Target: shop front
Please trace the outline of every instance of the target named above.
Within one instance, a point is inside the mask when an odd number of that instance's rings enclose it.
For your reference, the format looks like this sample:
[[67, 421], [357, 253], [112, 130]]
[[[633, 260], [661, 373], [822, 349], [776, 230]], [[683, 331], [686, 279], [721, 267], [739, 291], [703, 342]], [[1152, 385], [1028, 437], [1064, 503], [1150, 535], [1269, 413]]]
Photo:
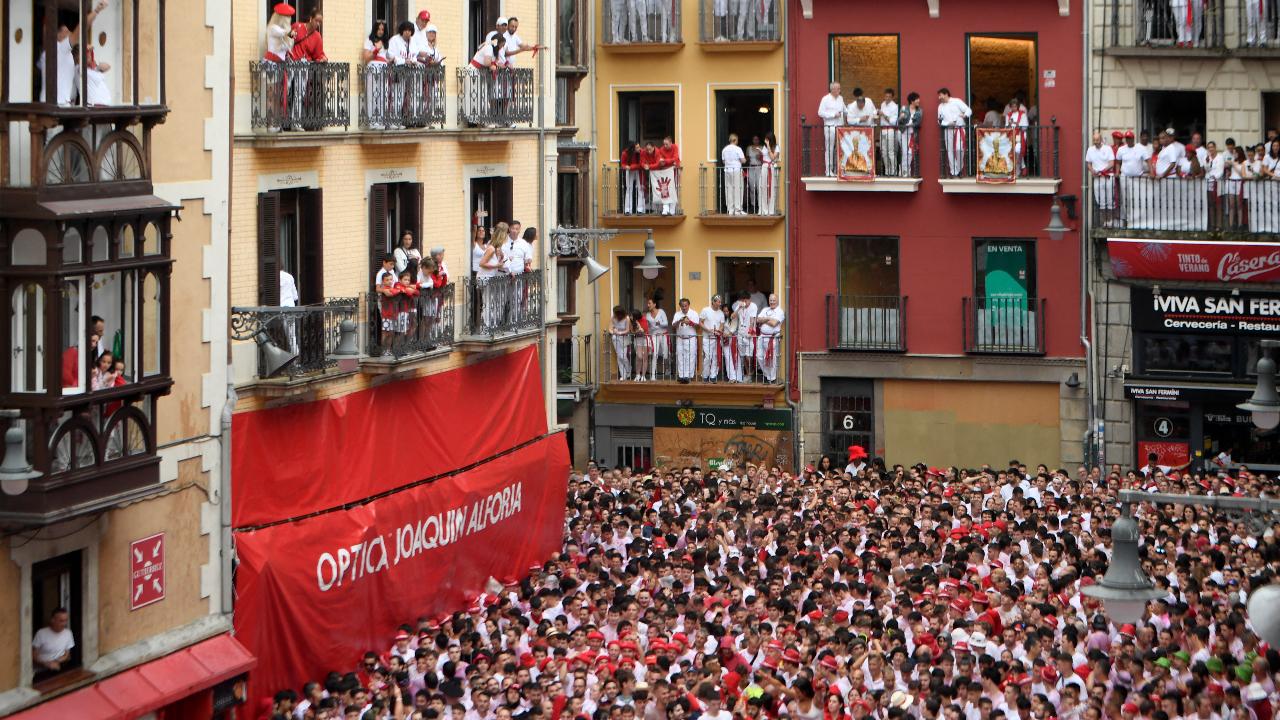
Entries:
[[1131, 289], [1131, 317], [1133, 336], [1133, 371], [1126, 377], [1125, 398], [1134, 403], [1134, 467], [1143, 466], [1149, 453], [1156, 453], [1161, 465], [1180, 466], [1190, 463], [1192, 470], [1215, 467], [1215, 459], [1259, 469], [1280, 469], [1280, 433], [1254, 428], [1249, 413], [1238, 410], [1234, 405], [1247, 399], [1255, 383], [1260, 339], [1280, 334], [1280, 294], [1224, 290], [1135, 288]]

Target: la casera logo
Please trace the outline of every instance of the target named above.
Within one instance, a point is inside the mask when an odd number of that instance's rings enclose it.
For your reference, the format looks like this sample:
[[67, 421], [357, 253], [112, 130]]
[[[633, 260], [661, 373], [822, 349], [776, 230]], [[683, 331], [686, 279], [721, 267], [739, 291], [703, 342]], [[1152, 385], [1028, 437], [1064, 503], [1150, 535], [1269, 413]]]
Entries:
[[1239, 252], [1230, 252], [1225, 254], [1219, 262], [1217, 272], [1218, 279], [1223, 281], [1242, 280], [1269, 273], [1280, 269], [1280, 249], [1265, 255], [1254, 257], [1245, 257]]

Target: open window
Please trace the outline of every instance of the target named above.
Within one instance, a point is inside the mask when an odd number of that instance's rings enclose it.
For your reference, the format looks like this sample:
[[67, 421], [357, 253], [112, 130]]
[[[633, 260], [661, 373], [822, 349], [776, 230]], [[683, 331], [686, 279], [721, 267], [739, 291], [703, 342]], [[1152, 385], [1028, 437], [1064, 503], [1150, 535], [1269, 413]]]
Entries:
[[728, 144], [729, 135], [734, 132], [738, 135], [741, 147], [745, 150], [754, 138], [764, 139], [766, 135], [774, 131], [774, 94], [772, 90], [751, 89], [747, 90], [715, 90], [717, 143], [716, 151]]
[[476, 51], [490, 32], [496, 30], [496, 21], [501, 15], [501, 0], [467, 0], [467, 13], [469, 37], [468, 57]]
[[[767, 296], [775, 291], [774, 259], [770, 257], [716, 257], [716, 292], [721, 295], [725, 307], [731, 307], [740, 292], [747, 292], [759, 309], [767, 307]], [[695, 302], [709, 303], [710, 297]]]
[[416, 15], [412, 16], [411, 4], [409, 0], [372, 0], [372, 14], [367, 25], [372, 31], [374, 21], [381, 20], [385, 21], [388, 33], [394, 33], [394, 29], [403, 21], [412, 21]]
[[424, 187], [422, 183], [398, 182], [374, 184], [369, 188], [369, 227], [371, 255], [369, 281], [371, 285], [381, 267], [384, 257], [398, 247], [405, 232], [413, 233], [414, 247], [424, 255], [428, 249], [423, 246], [423, 233], [422, 212], [424, 197]]
[[[33, 682], [37, 684], [81, 667], [82, 663], [83, 571], [82, 551], [76, 551], [33, 564], [31, 570], [31, 625], [35, 635], [23, 651], [33, 652]], [[48, 666], [56, 663], [56, 668]]]
[[482, 226], [490, 230], [499, 222], [510, 222], [514, 216], [513, 199], [513, 178], [509, 176], [490, 176], [470, 179], [470, 215], [473, 227]]
[[258, 203], [259, 237], [259, 303], [265, 306], [277, 306], [281, 304], [281, 271], [291, 274], [297, 288], [300, 305], [316, 304], [324, 301], [323, 280], [323, 235], [322, 190], [317, 188], [296, 188], [260, 193]]
[[1005, 107], [1016, 97], [1028, 108], [1029, 124], [1037, 125], [1038, 92], [1037, 73], [1037, 42], [1034, 34], [1011, 34], [1007, 35], [969, 35], [967, 47], [969, 104], [974, 111], [975, 123], [980, 122], [988, 111], [992, 111], [1003, 117]]
[[886, 88], [893, 88], [896, 96], [901, 96], [900, 85], [899, 35], [833, 35], [831, 39], [830, 58], [831, 66], [830, 73], [831, 81], [841, 83], [846, 101], [851, 100], [853, 88], [861, 87], [867, 97], [878, 100]]
[[647, 298], [654, 296], [656, 291], [662, 298], [662, 306], [670, 315], [679, 298], [675, 295], [676, 279], [676, 261], [674, 256], [660, 255], [656, 257], [663, 267], [655, 279], [647, 279], [635, 268], [644, 258], [640, 256], [623, 257], [619, 259], [618, 279], [619, 283], [619, 304], [628, 311], [635, 310], [644, 311]]
[[558, 154], [557, 177], [557, 217], [559, 227], [586, 227], [589, 223], [590, 206], [589, 201], [590, 180], [589, 163], [589, 151], [576, 149], [562, 149]]
[[1140, 90], [1138, 95], [1140, 116], [1143, 128], [1151, 133], [1153, 138], [1167, 128], [1173, 128], [1179, 141], [1184, 143], [1190, 140], [1192, 133], [1205, 133], [1207, 113], [1206, 108], [1206, 95], [1205, 91], [1163, 90]]
[[655, 146], [661, 145], [663, 138], [667, 136], [675, 137], [675, 91], [645, 91], [641, 92], [622, 92], [618, 93], [619, 119], [619, 142], [624, 145], [632, 142], [653, 142]]

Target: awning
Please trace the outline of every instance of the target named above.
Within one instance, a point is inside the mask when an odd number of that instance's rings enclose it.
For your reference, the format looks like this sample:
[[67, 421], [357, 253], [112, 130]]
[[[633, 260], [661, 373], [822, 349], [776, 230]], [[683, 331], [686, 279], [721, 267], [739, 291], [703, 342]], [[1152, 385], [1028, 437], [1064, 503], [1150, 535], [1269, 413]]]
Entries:
[[130, 720], [158, 709], [248, 671], [257, 663], [256, 658], [229, 634], [222, 634], [150, 662], [132, 668], [80, 689], [11, 716], [11, 720], [62, 720], [66, 718], [81, 720]]
[[105, 217], [178, 210], [181, 206], [154, 195], [126, 195], [121, 196], [68, 200], [38, 202], [38, 211], [32, 216], [68, 220], [87, 217]]

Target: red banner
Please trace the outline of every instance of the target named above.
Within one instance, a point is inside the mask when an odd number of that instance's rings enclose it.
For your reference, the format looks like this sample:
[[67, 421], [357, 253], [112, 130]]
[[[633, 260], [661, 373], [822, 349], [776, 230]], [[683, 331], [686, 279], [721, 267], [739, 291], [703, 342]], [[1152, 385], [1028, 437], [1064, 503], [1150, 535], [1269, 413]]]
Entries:
[[1163, 240], [1108, 239], [1107, 244], [1112, 270], [1117, 278], [1129, 278], [1223, 282], [1280, 282], [1280, 243], [1199, 242], [1195, 241]]
[[536, 347], [532, 347], [469, 366], [421, 378], [394, 382], [340, 397], [233, 415], [232, 439], [233, 527], [250, 527], [338, 507], [470, 465], [546, 433], [547, 427]]
[[489, 576], [505, 583], [517, 580], [555, 553], [562, 542], [569, 461], [565, 437], [557, 433], [466, 471], [402, 491], [349, 510], [325, 513], [304, 520], [234, 534], [238, 558], [235, 618], [236, 637], [259, 659], [251, 678], [250, 698], [262, 697], [288, 687], [299, 691], [306, 680], [323, 680], [328, 670], [353, 671], [364, 651], [386, 652], [392, 647], [394, 628], [422, 616], [438, 618], [467, 607], [483, 590]]
[[1150, 453], [1155, 453], [1157, 457], [1157, 465], [1180, 467], [1187, 464], [1190, 460], [1190, 446], [1187, 442], [1141, 441], [1138, 444], [1138, 459], [1144, 466]]

